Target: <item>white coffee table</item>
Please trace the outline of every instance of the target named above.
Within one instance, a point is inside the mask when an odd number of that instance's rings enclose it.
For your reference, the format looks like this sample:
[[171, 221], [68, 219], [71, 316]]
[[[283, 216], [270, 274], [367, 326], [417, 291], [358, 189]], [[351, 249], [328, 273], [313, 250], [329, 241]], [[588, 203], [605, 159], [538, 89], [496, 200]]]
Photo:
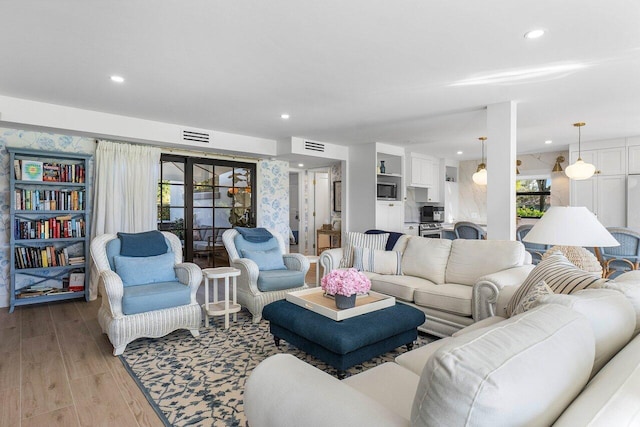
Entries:
[[[241, 274], [240, 270], [232, 267], [220, 267], [216, 268], [207, 268], [202, 270], [205, 281], [205, 302], [202, 306], [205, 313], [205, 326], [209, 327], [209, 316], [225, 316], [225, 329], [229, 329], [229, 315], [233, 313], [233, 320], [237, 322], [237, 314], [241, 309], [241, 305], [237, 303], [237, 277]], [[218, 279], [224, 279], [224, 300], [218, 300]], [[209, 294], [209, 279], [212, 279], [213, 285], [213, 301], [210, 301]], [[230, 278], [232, 283], [231, 301], [229, 293]]]

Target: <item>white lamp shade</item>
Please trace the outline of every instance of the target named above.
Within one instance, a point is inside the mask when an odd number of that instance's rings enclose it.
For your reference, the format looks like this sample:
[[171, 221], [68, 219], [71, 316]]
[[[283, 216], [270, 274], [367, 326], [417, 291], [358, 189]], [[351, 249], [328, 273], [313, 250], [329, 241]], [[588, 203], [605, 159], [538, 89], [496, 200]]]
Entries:
[[594, 247], [606, 247], [619, 246], [619, 242], [614, 238], [598, 220], [595, 215], [585, 207], [551, 207], [537, 222], [522, 240], [531, 243], [567, 246]]
[[585, 163], [580, 157], [575, 163], [565, 168], [565, 173], [570, 179], [577, 180], [584, 180], [589, 178], [594, 175], [595, 171], [595, 166], [589, 163]]
[[472, 179], [476, 184], [481, 185], [487, 185], [487, 172], [486, 168], [483, 168], [472, 175]]

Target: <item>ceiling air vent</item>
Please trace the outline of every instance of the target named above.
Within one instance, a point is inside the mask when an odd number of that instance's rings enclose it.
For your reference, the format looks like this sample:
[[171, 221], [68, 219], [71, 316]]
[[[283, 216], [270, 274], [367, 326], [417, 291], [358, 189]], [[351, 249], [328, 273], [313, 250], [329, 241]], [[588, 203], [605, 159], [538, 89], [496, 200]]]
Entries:
[[305, 144], [304, 149], [306, 150], [318, 152], [324, 152], [325, 150], [325, 145], [322, 143], [307, 141], [305, 141]]
[[182, 130], [182, 141], [191, 141], [205, 143], [210, 143], [210, 133], [192, 131], [188, 130]]

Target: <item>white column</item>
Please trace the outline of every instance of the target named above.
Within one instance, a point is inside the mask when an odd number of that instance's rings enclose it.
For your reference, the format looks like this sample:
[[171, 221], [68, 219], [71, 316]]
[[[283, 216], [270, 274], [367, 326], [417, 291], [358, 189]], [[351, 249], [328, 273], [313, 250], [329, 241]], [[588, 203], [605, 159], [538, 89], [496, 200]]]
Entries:
[[515, 198], [516, 160], [516, 130], [517, 108], [515, 101], [489, 105], [487, 109], [487, 169], [488, 173], [487, 194], [487, 235], [489, 239], [500, 240], [515, 240], [516, 214]]

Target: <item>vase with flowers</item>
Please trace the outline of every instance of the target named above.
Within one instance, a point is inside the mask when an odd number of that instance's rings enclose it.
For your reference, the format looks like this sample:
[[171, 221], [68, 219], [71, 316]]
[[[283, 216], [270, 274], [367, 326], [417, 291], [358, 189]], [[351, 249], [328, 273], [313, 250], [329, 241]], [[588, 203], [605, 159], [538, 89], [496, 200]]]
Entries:
[[371, 282], [365, 275], [354, 268], [343, 270], [334, 270], [322, 278], [321, 282], [321, 286], [325, 293], [334, 297], [337, 309], [351, 308], [355, 306], [356, 296], [359, 294], [365, 294], [371, 289]]

